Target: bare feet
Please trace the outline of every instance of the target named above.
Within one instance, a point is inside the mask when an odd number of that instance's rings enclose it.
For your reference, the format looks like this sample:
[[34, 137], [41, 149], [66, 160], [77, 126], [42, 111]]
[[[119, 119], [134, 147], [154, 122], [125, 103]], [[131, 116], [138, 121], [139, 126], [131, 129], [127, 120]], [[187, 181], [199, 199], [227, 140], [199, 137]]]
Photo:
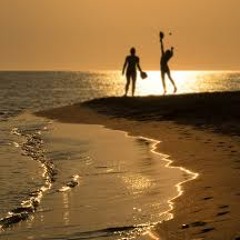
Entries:
[[177, 87], [175, 85], [174, 87], [174, 93], [178, 92], [177, 91]]

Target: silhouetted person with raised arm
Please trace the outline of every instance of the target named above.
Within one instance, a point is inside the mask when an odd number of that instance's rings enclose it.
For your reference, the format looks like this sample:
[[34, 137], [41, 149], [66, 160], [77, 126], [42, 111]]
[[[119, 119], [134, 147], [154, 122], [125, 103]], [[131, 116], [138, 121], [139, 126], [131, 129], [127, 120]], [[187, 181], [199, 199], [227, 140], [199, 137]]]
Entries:
[[140, 65], [140, 60], [138, 56], [136, 56], [136, 50], [133, 46], [130, 50], [130, 55], [127, 56], [124, 63], [122, 71], [123, 76], [124, 75], [126, 69], [126, 79], [125, 92], [124, 96], [128, 96], [127, 95], [129, 88], [130, 82], [132, 85], [132, 96], [134, 96], [136, 83], [137, 77], [137, 68], [141, 73], [142, 71]]
[[163, 86], [164, 94], [166, 93], [166, 88], [165, 77], [166, 73], [168, 77], [172, 84], [174, 88], [174, 94], [177, 90], [177, 88], [174, 81], [171, 76], [170, 69], [168, 65], [169, 60], [173, 57], [173, 52], [174, 48], [172, 46], [171, 49], [168, 49], [165, 51], [163, 42], [164, 34], [163, 32], [160, 32], [159, 37], [160, 37], [161, 57], [160, 63], [161, 73], [162, 82]]

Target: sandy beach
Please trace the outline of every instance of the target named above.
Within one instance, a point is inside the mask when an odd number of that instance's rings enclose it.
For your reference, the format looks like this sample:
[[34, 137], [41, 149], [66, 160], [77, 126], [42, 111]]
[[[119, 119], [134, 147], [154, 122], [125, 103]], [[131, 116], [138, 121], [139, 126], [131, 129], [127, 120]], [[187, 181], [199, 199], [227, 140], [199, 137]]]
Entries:
[[240, 239], [240, 210], [239, 206], [240, 198], [239, 176], [240, 170], [240, 128], [239, 124], [240, 116], [239, 108], [240, 102], [240, 92], [225, 92], [223, 93], [209, 93], [159, 96], [137, 97], [132, 98], [114, 97], [103, 98], [37, 113], [36, 115], [66, 123], [76, 123], [99, 124], [106, 126], [107, 128], [125, 131], [134, 136], [142, 136], [161, 141], [157, 147], [159, 152], [169, 155], [174, 162], [174, 166], [181, 166], [199, 174], [198, 178], [183, 185], [183, 194], [174, 201], [173, 219], [162, 223], [157, 226], [155, 239], [190, 239], [233, 240]]

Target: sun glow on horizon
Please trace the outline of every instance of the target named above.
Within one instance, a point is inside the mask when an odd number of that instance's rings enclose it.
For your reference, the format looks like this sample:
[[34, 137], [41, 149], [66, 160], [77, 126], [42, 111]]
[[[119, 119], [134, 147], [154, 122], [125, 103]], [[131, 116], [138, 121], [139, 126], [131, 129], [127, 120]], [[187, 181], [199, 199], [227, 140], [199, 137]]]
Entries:
[[[240, 90], [239, 77], [240, 73], [236, 71], [192, 71], [175, 70], [170, 72], [177, 86], [177, 92], [173, 93], [174, 89], [170, 81], [166, 75], [167, 94], [179, 94], [196, 93], [205, 92], [228, 91], [236, 91]], [[121, 74], [123, 73], [119, 70], [113, 70], [103, 71], [104, 70], [96, 72], [97, 71], [85, 72], [77, 72], [78, 77], [77, 75], [76, 79], [80, 79], [83, 75], [90, 80], [97, 78], [97, 80], [94, 84], [95, 87], [99, 88], [104, 96], [123, 96], [125, 92], [126, 80], [126, 76]], [[163, 95], [163, 89], [162, 82], [159, 70], [146, 70], [148, 77], [142, 80], [139, 73], [138, 73], [136, 85], [136, 90], [134, 96], [159, 96]], [[131, 91], [132, 85], [130, 84], [128, 96], [131, 96]]]
[[[160, 71], [149, 71], [148, 73], [147, 71], [148, 77], [148, 78], [143, 80], [139, 79], [138, 84], [138, 91], [141, 96], [145, 96], [150, 94], [153, 95], [158, 95], [163, 93], [162, 81]], [[196, 79], [203, 74], [199, 71], [172, 71], [171, 75], [174, 80], [176, 84], [178, 89], [177, 93], [181, 93], [186, 92], [187, 89], [189, 89], [189, 83], [191, 83], [191, 89], [196, 81]], [[167, 76], [165, 76], [165, 80], [167, 88], [167, 94], [169, 94], [173, 93], [173, 87], [170, 81]]]
[[[189, 93], [194, 92], [202, 92], [217, 91], [219, 87], [219, 81], [226, 78], [226, 74], [229, 74], [229, 72], [221, 71], [172, 71], [171, 74], [176, 84], [178, 90], [175, 94]], [[161, 81], [160, 71], [147, 71], [148, 78], [144, 79], [138, 79], [137, 84], [137, 95], [143, 96], [152, 95], [159, 95], [163, 94], [162, 79]], [[167, 94], [173, 94], [173, 87], [170, 81], [166, 75], [165, 80], [167, 88]], [[224, 90], [223, 88], [219, 90]]]

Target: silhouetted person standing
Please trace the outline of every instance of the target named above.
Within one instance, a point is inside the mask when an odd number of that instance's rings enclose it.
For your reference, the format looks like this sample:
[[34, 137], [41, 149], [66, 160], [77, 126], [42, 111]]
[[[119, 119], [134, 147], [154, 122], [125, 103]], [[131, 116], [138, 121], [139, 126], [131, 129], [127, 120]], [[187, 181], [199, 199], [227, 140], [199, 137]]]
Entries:
[[168, 65], [169, 60], [173, 57], [173, 49], [175, 48], [171, 47], [170, 51], [168, 48], [165, 52], [164, 47], [163, 41], [164, 35], [163, 31], [162, 33], [161, 31], [159, 35], [160, 36], [161, 54], [160, 66], [161, 70], [161, 74], [162, 82], [163, 86], [164, 94], [166, 93], [166, 88], [165, 77], [166, 73], [168, 77], [172, 84], [174, 88], [174, 94], [177, 90], [177, 88], [174, 81], [171, 76], [170, 69]]
[[136, 52], [135, 48], [132, 47], [130, 50], [130, 55], [127, 56], [124, 63], [122, 71], [123, 76], [126, 68], [126, 80], [125, 91], [125, 95], [123, 96], [127, 96], [127, 95], [129, 88], [130, 83], [132, 83], [132, 96], [134, 96], [136, 83], [137, 77], [137, 68], [141, 73], [142, 71], [140, 65], [140, 60], [138, 56], [136, 56]]

